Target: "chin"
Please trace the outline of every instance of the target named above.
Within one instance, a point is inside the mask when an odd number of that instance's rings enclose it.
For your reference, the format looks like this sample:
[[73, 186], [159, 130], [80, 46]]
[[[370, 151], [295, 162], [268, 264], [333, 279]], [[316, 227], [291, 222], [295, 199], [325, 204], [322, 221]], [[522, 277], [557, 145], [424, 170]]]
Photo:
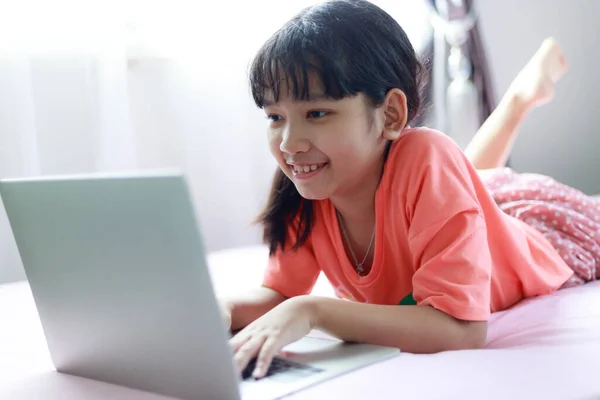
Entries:
[[324, 193], [324, 191], [315, 190], [307, 189], [309, 188], [304, 188], [299, 185], [295, 185], [299, 193], [304, 199], [309, 200], [324, 200], [330, 197], [329, 196], [328, 194]]

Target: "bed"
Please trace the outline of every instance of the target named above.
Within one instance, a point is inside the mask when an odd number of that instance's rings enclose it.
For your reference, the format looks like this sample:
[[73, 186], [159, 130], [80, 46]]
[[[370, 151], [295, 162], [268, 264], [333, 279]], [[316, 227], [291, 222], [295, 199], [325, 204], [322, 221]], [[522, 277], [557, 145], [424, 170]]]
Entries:
[[[346, 399], [387, 398], [450, 399], [600, 399], [600, 280], [579, 287], [561, 290], [545, 297], [526, 300], [509, 310], [493, 314], [489, 325], [486, 349], [481, 350], [448, 352], [433, 355], [416, 355], [404, 353], [397, 357], [294, 395], [292, 399], [342, 398]], [[251, 247], [213, 253], [210, 258], [213, 280], [217, 293], [228, 294], [259, 284], [268, 253], [264, 247]], [[313, 290], [315, 294], [332, 296], [334, 292], [322, 275]], [[231, 284], [231, 276], [236, 276], [236, 284]]]
[[[541, 298], [526, 300], [507, 311], [494, 314], [491, 319], [486, 349], [481, 350], [448, 352], [432, 355], [417, 355], [402, 353], [397, 357], [347, 374], [290, 396], [292, 400], [324, 399], [462, 399], [600, 399], [600, 280], [580, 287], [562, 290]], [[102, 399], [145, 400], [164, 400], [164, 397], [61, 374], [54, 372], [27, 282], [0, 285], [0, 374], [0, 399], [21, 400], [98, 400]], [[267, 250], [263, 247], [248, 247], [212, 253], [209, 258], [213, 283], [218, 294], [226, 295], [260, 284], [262, 272], [267, 258]], [[315, 294], [330, 296], [334, 293], [325, 279], [320, 277], [314, 290]]]

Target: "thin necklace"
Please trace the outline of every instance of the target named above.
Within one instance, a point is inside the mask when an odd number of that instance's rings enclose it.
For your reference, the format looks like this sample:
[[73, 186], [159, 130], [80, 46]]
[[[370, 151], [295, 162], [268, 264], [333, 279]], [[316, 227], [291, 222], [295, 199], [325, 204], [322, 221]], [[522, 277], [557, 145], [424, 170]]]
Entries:
[[364, 264], [369, 254], [374, 241], [376, 230], [376, 224], [375, 224], [370, 242], [367, 250], [363, 260], [359, 263], [357, 258], [354, 252], [346, 231], [345, 224], [341, 215], [337, 209], [336, 214], [338, 218], [342, 231], [344, 238], [349, 249], [355, 264], [355, 269], [359, 275], [364, 276], [365, 274], [364, 268]]

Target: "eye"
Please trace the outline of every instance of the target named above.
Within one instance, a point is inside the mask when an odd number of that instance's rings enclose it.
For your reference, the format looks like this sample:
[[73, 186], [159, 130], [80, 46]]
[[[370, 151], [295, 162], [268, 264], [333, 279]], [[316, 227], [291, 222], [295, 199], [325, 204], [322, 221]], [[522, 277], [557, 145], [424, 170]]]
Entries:
[[330, 113], [327, 111], [310, 111], [307, 113], [307, 117], [316, 119], [321, 118], [325, 116]]
[[279, 122], [283, 119], [282, 118], [280, 115], [274, 114], [268, 114], [266, 118], [270, 121], [274, 123]]

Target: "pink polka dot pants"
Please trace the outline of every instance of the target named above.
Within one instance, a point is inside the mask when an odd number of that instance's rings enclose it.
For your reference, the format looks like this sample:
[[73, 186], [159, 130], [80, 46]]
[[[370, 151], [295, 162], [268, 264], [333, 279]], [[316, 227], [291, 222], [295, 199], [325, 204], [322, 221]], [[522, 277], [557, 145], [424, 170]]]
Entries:
[[537, 174], [519, 174], [507, 168], [496, 171], [484, 180], [486, 186], [501, 209], [508, 214], [519, 219], [540, 231], [546, 237], [575, 273], [563, 287], [569, 287], [600, 278], [600, 198], [593, 198], [575, 189], [562, 184], [549, 177]]

